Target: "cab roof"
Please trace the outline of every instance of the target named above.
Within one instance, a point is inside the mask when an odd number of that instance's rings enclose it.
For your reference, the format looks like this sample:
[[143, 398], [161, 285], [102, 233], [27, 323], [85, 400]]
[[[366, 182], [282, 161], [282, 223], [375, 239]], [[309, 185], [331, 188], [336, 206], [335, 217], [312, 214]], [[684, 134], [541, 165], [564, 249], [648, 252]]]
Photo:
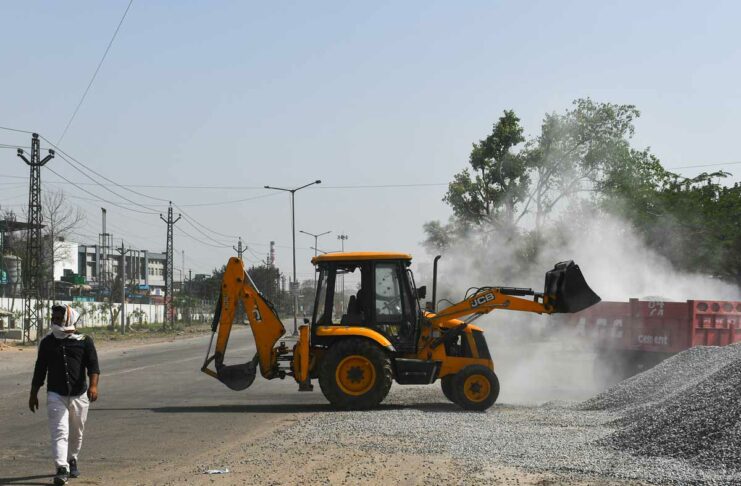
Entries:
[[311, 263], [315, 264], [323, 262], [360, 261], [375, 260], [411, 260], [412, 256], [409, 254], [397, 252], [334, 252], [320, 255], [312, 258]]

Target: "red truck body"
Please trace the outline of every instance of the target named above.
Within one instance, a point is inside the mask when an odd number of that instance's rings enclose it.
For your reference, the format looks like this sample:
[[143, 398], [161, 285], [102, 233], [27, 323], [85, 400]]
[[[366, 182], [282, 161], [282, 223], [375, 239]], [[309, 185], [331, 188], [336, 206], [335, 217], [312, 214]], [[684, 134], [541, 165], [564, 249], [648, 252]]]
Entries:
[[683, 302], [670, 302], [632, 299], [628, 302], [602, 302], [571, 316], [570, 323], [577, 335], [591, 343], [597, 351], [598, 361], [596, 365], [613, 371], [621, 378], [632, 375], [656, 364], [667, 357], [697, 345], [722, 346], [741, 341], [741, 302], [725, 301], [690, 300]]

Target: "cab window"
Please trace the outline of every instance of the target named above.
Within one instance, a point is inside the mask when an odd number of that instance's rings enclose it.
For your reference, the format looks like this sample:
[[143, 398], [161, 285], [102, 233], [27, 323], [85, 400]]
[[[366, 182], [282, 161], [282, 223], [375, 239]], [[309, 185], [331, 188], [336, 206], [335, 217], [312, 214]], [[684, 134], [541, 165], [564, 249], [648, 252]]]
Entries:
[[317, 311], [315, 318], [315, 322], [320, 325], [331, 325], [335, 324], [350, 325], [358, 325], [365, 322], [366, 316], [363, 305], [362, 290], [358, 290], [357, 295], [352, 291], [352, 287], [360, 283], [361, 266], [354, 264], [341, 264], [324, 267], [320, 274], [316, 305]]
[[397, 265], [393, 263], [377, 263], [375, 269], [375, 305], [376, 319], [379, 324], [390, 323], [400, 323], [403, 319], [402, 299], [401, 292], [401, 286], [399, 280], [399, 274]]

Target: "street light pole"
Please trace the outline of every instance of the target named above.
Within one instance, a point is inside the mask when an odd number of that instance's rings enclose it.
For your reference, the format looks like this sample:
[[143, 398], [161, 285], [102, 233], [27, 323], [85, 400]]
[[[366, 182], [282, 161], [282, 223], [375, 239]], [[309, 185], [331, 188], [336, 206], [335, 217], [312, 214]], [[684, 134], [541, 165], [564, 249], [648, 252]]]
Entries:
[[292, 229], [293, 255], [293, 280], [292, 285], [293, 303], [294, 325], [294, 330], [293, 335], [298, 335], [297, 315], [298, 309], [298, 287], [296, 269], [296, 255], [295, 232], [295, 193], [300, 190], [315, 184], [320, 184], [322, 180], [315, 180], [315, 181], [293, 189], [269, 186], [267, 185], [263, 187], [266, 189], [277, 190], [291, 193]]
[[[313, 248], [315, 252], [315, 257], [319, 256], [318, 255], [318, 238], [322, 236], [326, 235], [332, 232], [331, 230], [318, 234], [309, 233], [309, 232], [303, 230], [299, 230], [299, 232], [314, 237], [315, 241], [315, 244]], [[314, 281], [315, 289], [316, 291], [317, 281], [317, 275], [315, 270], [315, 276]]]

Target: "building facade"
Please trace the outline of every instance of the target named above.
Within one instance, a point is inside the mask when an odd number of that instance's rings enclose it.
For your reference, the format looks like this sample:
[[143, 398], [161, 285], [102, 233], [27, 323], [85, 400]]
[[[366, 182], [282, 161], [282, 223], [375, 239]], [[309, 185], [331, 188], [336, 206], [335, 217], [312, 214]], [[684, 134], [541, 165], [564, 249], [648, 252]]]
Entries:
[[[146, 291], [151, 295], [164, 295], [166, 254], [162, 252], [151, 252], [147, 250], [132, 250], [127, 253], [125, 258], [127, 287], [137, 290]], [[101, 288], [114, 281], [120, 274], [121, 256], [115, 249], [106, 252], [98, 245], [78, 245], [77, 267], [76, 273], [85, 277], [86, 282], [91, 286]]]

